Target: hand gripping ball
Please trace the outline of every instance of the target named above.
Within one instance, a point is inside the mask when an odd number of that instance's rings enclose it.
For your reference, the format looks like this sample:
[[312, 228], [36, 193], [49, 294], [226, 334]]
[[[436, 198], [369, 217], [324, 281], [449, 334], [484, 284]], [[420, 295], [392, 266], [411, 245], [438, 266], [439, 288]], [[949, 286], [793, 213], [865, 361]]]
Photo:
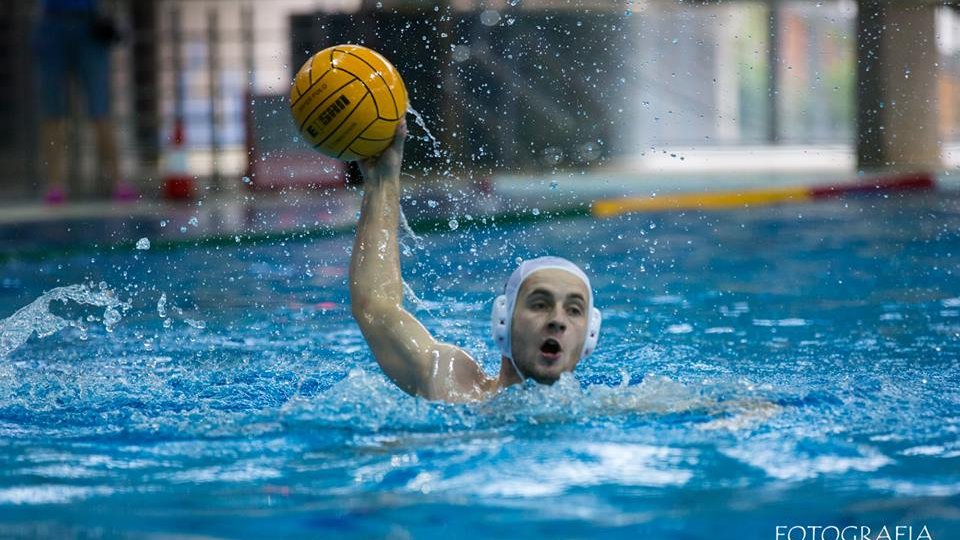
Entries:
[[405, 116], [407, 109], [407, 94], [403, 81], [394, 66], [378, 53], [366, 47], [355, 45], [337, 45], [316, 53], [300, 68], [294, 79], [290, 95], [291, 112], [299, 130], [306, 141], [325, 155], [349, 161], [377, 156], [391, 144], [398, 124]]

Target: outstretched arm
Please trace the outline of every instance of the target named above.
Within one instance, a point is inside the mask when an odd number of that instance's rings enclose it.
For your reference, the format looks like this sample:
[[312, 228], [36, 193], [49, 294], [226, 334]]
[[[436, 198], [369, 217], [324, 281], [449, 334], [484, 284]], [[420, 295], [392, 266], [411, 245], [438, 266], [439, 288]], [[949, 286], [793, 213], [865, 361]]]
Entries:
[[397, 236], [398, 228], [400, 185], [399, 177], [406, 131], [405, 121], [399, 127], [393, 144], [379, 156], [359, 163], [365, 181], [359, 221], [351, 259], [349, 280], [352, 312], [377, 361], [388, 377], [409, 394], [450, 401], [464, 401], [477, 399], [490, 390], [491, 382], [468, 354], [455, 346], [437, 342], [416, 318], [403, 308], [403, 292]]

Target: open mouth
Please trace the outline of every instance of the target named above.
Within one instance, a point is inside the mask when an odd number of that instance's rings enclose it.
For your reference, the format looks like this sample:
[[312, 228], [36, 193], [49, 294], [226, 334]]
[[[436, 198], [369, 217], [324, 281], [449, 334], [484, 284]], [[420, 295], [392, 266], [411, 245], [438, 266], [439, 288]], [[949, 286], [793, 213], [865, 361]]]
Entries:
[[541, 346], [540, 351], [545, 358], [555, 360], [559, 357], [562, 349], [558, 341], [552, 338], [548, 338]]

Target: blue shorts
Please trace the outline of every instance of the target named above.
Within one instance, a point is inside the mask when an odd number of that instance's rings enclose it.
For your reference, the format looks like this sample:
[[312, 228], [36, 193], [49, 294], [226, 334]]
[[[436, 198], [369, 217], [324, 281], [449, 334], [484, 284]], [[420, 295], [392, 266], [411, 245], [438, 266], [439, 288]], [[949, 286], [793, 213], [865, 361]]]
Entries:
[[43, 116], [49, 119], [57, 119], [66, 117], [70, 78], [78, 82], [90, 116], [93, 120], [109, 117], [110, 110], [109, 45], [96, 40], [91, 29], [92, 16], [86, 14], [46, 15], [37, 26], [34, 38], [34, 46], [38, 62], [41, 101]]

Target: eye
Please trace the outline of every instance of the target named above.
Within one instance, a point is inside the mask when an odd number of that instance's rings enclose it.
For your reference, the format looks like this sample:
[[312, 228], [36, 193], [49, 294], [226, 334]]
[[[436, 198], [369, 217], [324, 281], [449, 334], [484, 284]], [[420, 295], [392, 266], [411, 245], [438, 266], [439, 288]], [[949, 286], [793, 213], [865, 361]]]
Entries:
[[572, 307], [568, 308], [568, 312], [571, 316], [575, 316], [580, 317], [583, 313], [582, 309], [578, 306], [570, 306]]
[[546, 303], [547, 302], [540, 301], [536, 301], [531, 304], [532, 309], [536, 310], [540, 310], [545, 309], [548, 307]]

